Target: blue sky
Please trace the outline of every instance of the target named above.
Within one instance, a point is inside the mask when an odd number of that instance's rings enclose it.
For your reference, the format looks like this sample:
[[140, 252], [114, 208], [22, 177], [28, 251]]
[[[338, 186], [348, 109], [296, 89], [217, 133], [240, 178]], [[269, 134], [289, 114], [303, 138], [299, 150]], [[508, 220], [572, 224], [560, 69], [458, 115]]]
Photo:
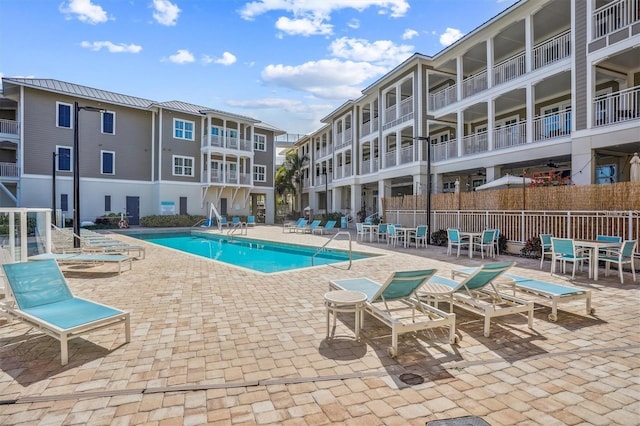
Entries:
[[270, 123], [290, 133], [311, 133], [322, 125], [320, 120], [347, 100], [359, 97], [360, 91], [414, 53], [433, 55], [512, 5], [515, 0], [142, 0], [1, 0], [0, 8], [0, 77], [51, 78], [159, 101], [179, 100], [248, 116]]

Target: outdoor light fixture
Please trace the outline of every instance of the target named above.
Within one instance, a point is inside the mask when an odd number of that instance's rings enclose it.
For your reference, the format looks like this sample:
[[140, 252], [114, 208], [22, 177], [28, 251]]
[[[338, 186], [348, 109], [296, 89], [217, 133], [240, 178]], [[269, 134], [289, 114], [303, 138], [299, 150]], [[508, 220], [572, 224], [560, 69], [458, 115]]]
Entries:
[[432, 233], [431, 224], [431, 141], [429, 136], [417, 136], [412, 139], [423, 141], [427, 142], [427, 186], [426, 209], [426, 218], [427, 232], [426, 245], [430, 245], [430, 239], [429, 235]]
[[[79, 136], [78, 121], [79, 111], [82, 110], [105, 113], [105, 109], [89, 106], [80, 106], [78, 102], [74, 102], [74, 134], [73, 157], [74, 162], [73, 171], [74, 203], [73, 232], [74, 230], [74, 248], [80, 248], [80, 177], [79, 166], [80, 162], [79, 147]], [[55, 173], [55, 156], [54, 158], [54, 175]]]

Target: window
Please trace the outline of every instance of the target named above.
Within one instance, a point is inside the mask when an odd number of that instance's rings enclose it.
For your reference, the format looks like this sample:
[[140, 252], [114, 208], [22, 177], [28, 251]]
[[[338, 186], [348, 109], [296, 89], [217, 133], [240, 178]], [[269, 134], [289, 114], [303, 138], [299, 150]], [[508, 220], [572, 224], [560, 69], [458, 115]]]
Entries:
[[178, 119], [174, 119], [174, 138], [179, 139], [190, 140], [194, 140], [194, 122]]
[[173, 156], [173, 165], [174, 163], [173, 174], [175, 176], [194, 176], [193, 166], [194, 158], [192, 157], [177, 156]]
[[101, 174], [108, 174], [112, 175], [115, 174], [115, 152], [109, 151], [101, 151]]
[[67, 212], [69, 211], [68, 204], [68, 194], [61, 194], [60, 197], [60, 205], [61, 211]]
[[617, 169], [615, 164], [609, 164], [607, 165], [600, 165], [596, 166], [595, 172], [596, 176], [595, 183], [598, 184], [608, 184], [617, 182]]
[[58, 102], [56, 104], [57, 111], [56, 114], [57, 123], [57, 127], [72, 128], [72, 122], [71, 124], [72, 116], [72, 105], [64, 103]]
[[104, 200], [104, 211], [106, 212], [110, 212], [111, 210], [111, 196], [109, 195], [105, 195]]
[[254, 150], [261, 151], [266, 151], [266, 136], [262, 134], [254, 134]]
[[115, 134], [115, 114], [116, 113], [107, 111], [102, 113], [102, 130], [101, 128], [102, 133], [107, 134]]
[[254, 165], [253, 180], [259, 182], [266, 182], [266, 166], [262, 165]]
[[57, 171], [65, 171], [69, 172], [72, 171], [71, 160], [72, 152], [72, 148], [68, 147], [60, 146], [56, 146], [57, 163], [56, 163]]

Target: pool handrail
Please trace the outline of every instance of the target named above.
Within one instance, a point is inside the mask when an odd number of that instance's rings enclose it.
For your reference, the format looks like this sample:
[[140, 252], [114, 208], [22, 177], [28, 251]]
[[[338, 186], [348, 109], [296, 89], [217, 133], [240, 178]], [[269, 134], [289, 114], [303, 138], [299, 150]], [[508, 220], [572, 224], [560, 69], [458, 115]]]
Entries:
[[351, 233], [347, 231], [338, 231], [333, 237], [328, 240], [320, 247], [316, 251], [312, 256], [311, 261], [311, 265], [314, 266], [314, 258], [325, 249], [325, 247], [329, 244], [340, 235], [347, 235], [349, 239], [349, 264], [348, 269], [351, 269], [352, 263], [352, 240]]

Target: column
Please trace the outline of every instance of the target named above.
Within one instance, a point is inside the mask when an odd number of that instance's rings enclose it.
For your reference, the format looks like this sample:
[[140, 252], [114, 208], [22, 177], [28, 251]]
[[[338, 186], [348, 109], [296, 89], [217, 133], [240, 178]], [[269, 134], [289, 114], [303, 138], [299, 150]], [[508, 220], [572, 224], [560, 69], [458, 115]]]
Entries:
[[457, 113], [457, 131], [456, 129], [457, 137], [457, 145], [458, 157], [461, 157], [463, 154], [464, 122], [464, 111], [460, 109]]
[[526, 91], [526, 98], [525, 102], [526, 108], [526, 143], [530, 143], [533, 142], [534, 126], [535, 101], [534, 92], [535, 89], [532, 83], [528, 83], [525, 89]]
[[495, 102], [493, 98], [490, 98], [487, 103], [488, 122], [487, 123], [487, 147], [488, 151], [492, 151], [494, 148], [494, 139], [495, 117]]
[[532, 71], [533, 69], [533, 20], [531, 15], [525, 16], [525, 71], [528, 73]]
[[489, 37], [486, 42], [486, 51], [487, 73], [487, 87], [492, 89], [493, 85], [493, 62], [494, 64], [493, 55], [493, 38]]

